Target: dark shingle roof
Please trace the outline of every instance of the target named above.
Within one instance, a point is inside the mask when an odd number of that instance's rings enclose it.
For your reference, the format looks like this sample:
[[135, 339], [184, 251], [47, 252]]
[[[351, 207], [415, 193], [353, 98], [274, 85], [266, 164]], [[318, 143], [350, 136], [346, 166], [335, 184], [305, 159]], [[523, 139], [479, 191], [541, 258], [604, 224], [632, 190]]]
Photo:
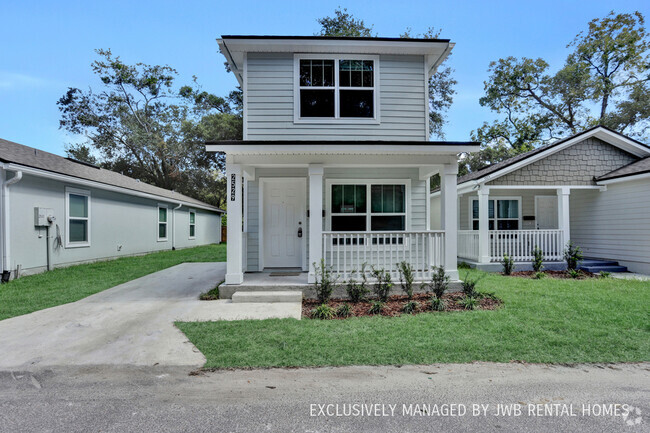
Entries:
[[195, 199], [176, 192], [151, 185], [113, 171], [100, 168], [84, 163], [72, 160], [47, 152], [6, 140], [0, 138], [0, 161], [7, 163], [12, 163], [100, 183], [158, 196], [162, 198], [197, 205], [217, 211], [223, 211], [215, 207]]
[[645, 173], [650, 173], [650, 157], [646, 157], [646, 158], [636, 161], [613, 171], [605, 174], [595, 179], [599, 181], [612, 179], [630, 176]]

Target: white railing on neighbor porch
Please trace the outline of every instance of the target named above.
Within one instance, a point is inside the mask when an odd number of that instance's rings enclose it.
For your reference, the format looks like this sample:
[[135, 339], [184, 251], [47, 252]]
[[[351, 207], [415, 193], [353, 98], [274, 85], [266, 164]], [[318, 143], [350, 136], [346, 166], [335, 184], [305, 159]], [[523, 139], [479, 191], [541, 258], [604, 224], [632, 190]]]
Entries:
[[529, 261], [533, 259], [533, 249], [537, 246], [543, 251], [544, 260], [563, 260], [563, 234], [562, 230], [548, 229], [543, 230], [496, 230], [488, 232], [491, 242], [490, 255], [492, 261], [501, 261], [504, 255], [510, 256], [516, 261]]
[[[492, 262], [500, 262], [506, 254], [516, 261], [531, 261], [533, 257], [533, 249], [537, 246], [543, 251], [544, 260], [550, 261], [563, 260], [563, 253], [564, 243], [562, 230], [546, 229], [542, 230], [490, 230], [488, 235], [490, 242], [488, 253]], [[458, 232], [458, 257], [470, 260], [478, 261], [479, 255], [479, 230], [463, 230]]]
[[478, 261], [479, 249], [479, 232], [471, 230], [458, 230], [458, 242], [457, 253], [458, 257], [475, 261]]
[[394, 281], [399, 279], [397, 264], [403, 261], [410, 262], [414, 269], [416, 280], [429, 280], [432, 266], [444, 266], [444, 231], [410, 231], [388, 232], [331, 232], [323, 232], [323, 255], [326, 265], [331, 266], [334, 273], [344, 280], [357, 276], [353, 271], [359, 271], [365, 262], [369, 271], [371, 266], [389, 271]]

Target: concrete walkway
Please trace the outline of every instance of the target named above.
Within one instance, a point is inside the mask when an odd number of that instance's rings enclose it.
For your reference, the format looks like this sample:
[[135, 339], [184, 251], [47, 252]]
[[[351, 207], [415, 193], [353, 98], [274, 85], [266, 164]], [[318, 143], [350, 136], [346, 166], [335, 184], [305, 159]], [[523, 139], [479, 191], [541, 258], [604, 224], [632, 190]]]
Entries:
[[229, 301], [198, 301], [198, 295], [215, 287], [225, 276], [225, 263], [185, 263], [123, 284], [76, 302], [39, 311], [26, 315], [0, 321], [0, 369], [33, 369], [49, 366], [114, 364], [121, 365], [201, 366], [205, 361], [204, 357], [173, 324], [174, 321], [192, 321], [254, 319], [285, 317], [300, 318], [300, 304], [233, 304]]

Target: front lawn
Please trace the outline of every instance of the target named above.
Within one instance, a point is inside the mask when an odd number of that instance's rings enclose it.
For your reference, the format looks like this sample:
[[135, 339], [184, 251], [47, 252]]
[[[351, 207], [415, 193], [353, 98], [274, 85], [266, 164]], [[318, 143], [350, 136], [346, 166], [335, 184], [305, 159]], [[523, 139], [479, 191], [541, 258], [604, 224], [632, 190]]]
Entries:
[[73, 302], [115, 286], [157, 271], [185, 262], [214, 262], [225, 261], [226, 255], [225, 243], [220, 245], [209, 245], [179, 250], [158, 252], [145, 255], [98, 262], [62, 268], [36, 275], [23, 277], [0, 286], [0, 320], [67, 303]]
[[478, 290], [493, 292], [504, 301], [503, 307], [493, 311], [477, 311], [433, 313], [395, 317], [367, 317], [336, 320], [286, 319], [183, 323], [176, 324], [207, 358], [205, 368], [422, 364], [439, 363], [461, 363], [474, 361], [556, 363], [650, 361], [650, 282], [594, 278], [585, 280], [545, 279], [538, 280], [489, 274], [478, 283]]

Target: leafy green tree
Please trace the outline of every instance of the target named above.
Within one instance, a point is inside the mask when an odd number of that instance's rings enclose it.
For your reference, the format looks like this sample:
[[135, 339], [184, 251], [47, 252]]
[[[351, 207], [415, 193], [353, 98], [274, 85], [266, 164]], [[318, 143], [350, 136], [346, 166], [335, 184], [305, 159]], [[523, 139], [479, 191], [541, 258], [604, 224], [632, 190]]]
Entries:
[[[456, 92], [454, 88], [457, 82], [453, 77], [454, 70], [450, 67], [441, 65], [429, 80], [429, 104], [430, 108], [429, 119], [430, 133], [439, 138], [444, 139], [443, 127], [446, 121], [445, 114], [453, 102], [453, 97]], [[317, 20], [321, 27], [319, 36], [333, 36], [372, 37], [377, 35], [373, 33], [373, 26], [367, 26], [363, 20], [357, 19], [345, 9], [338, 8], [334, 11], [334, 16], [321, 18]], [[405, 38], [421, 38], [434, 39], [439, 37], [440, 32], [430, 27], [425, 33], [412, 36], [412, 29], [408, 28], [400, 37]]]
[[562, 68], [554, 73], [549, 70], [549, 64], [542, 59], [508, 57], [491, 63], [489, 67], [490, 76], [485, 83], [485, 95], [478, 101], [503, 117], [499, 120], [484, 124], [472, 133], [472, 139], [483, 142], [482, 151], [462, 160], [461, 174], [480, 168], [554, 140], [599, 124], [641, 139], [647, 138], [650, 126], [649, 89], [650, 43], [644, 25], [644, 17], [638, 12], [631, 14], [616, 14], [612, 12], [604, 18], [591, 20], [586, 32], [580, 32], [568, 46], [573, 48]]
[[84, 136], [88, 142], [68, 148], [69, 154], [83, 160], [98, 162], [103, 167], [114, 170], [151, 184], [176, 191], [216, 205], [223, 205], [225, 201], [225, 182], [221, 174], [224, 164], [223, 155], [205, 152], [204, 141], [216, 139], [241, 139], [242, 133], [241, 108], [232, 97], [224, 98], [200, 90], [194, 78], [193, 86], [175, 87], [177, 72], [169, 66], [154, 66], [137, 63], [133, 65], [126, 64], [108, 50], [95, 50], [100, 58], [91, 65], [103, 84], [100, 92], [71, 88], [57, 101], [61, 114], [60, 127], [72, 133]]

